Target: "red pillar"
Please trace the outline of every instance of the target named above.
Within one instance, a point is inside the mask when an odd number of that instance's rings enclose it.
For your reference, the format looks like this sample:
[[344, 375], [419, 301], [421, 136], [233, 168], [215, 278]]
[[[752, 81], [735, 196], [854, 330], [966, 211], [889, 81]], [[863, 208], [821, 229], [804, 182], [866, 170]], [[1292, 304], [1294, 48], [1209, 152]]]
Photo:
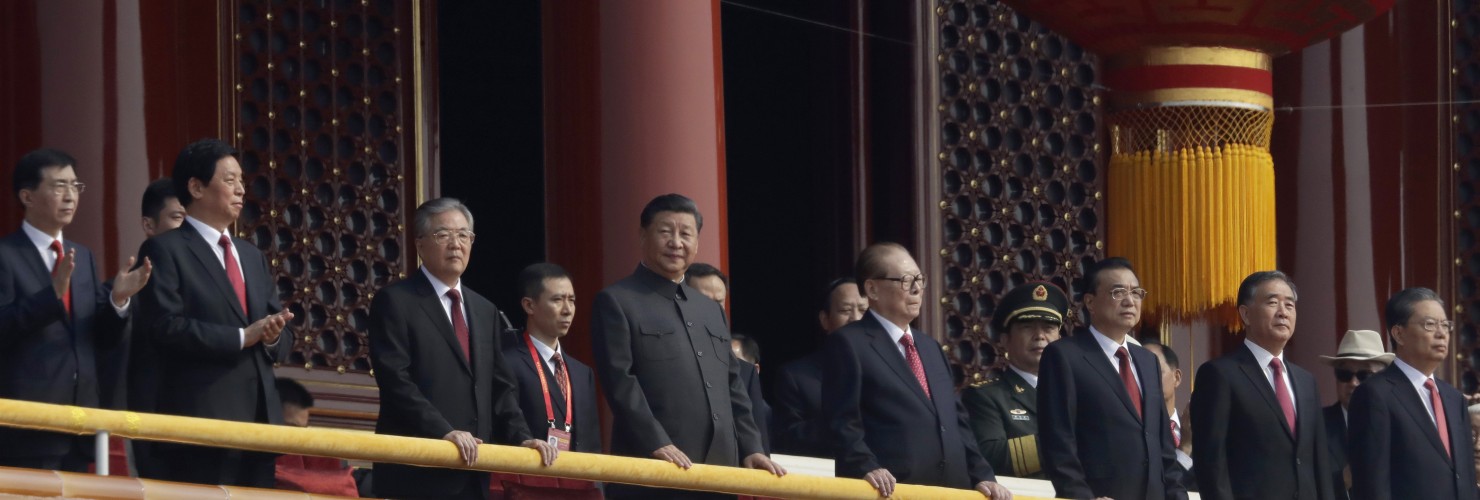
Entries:
[[579, 0], [544, 3], [543, 17], [547, 259], [566, 267], [573, 275], [579, 303], [575, 334], [566, 341], [566, 348], [582, 359], [590, 359], [589, 306], [597, 291], [631, 273], [639, 261], [638, 220], [641, 209], [653, 196], [673, 192], [695, 199], [704, 218], [698, 260], [727, 268], [722, 80], [718, 0], [633, 0], [618, 2]]

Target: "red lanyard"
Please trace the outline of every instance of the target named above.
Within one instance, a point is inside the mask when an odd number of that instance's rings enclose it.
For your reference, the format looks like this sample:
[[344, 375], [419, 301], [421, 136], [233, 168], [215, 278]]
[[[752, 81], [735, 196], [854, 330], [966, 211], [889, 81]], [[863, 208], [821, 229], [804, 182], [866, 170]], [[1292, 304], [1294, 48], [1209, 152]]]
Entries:
[[[545, 377], [544, 362], [538, 358], [538, 351], [534, 345], [531, 336], [526, 332], [526, 342], [540, 382], [547, 415], [547, 422], [555, 429], [553, 407]], [[564, 431], [569, 432], [571, 428], [572, 411], [571, 406], [572, 401], [571, 388], [565, 391], [565, 422]], [[562, 370], [565, 382], [564, 387], [570, 388], [569, 369]]]

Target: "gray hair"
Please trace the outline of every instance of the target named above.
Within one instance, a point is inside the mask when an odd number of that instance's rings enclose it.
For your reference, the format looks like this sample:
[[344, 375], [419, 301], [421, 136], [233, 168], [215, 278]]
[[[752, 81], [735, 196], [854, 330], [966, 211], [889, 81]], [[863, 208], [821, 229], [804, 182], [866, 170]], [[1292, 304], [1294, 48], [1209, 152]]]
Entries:
[[1253, 272], [1243, 280], [1237, 292], [1237, 305], [1251, 305], [1256, 298], [1254, 295], [1258, 286], [1270, 281], [1281, 280], [1285, 282], [1290, 289], [1294, 298], [1298, 302], [1298, 290], [1295, 283], [1283, 272], [1277, 270]]
[[1438, 302], [1442, 307], [1444, 303], [1441, 297], [1434, 291], [1428, 288], [1420, 287], [1414, 287], [1402, 290], [1393, 295], [1386, 304], [1386, 318], [1388, 328], [1407, 324], [1412, 317], [1415, 305], [1420, 302], [1429, 301]]
[[449, 211], [456, 210], [460, 211], [467, 219], [469, 232], [474, 230], [474, 218], [470, 210], [459, 199], [448, 197], [444, 197], [427, 201], [417, 208], [414, 218], [414, 226], [417, 238], [433, 232], [431, 219], [436, 216]]

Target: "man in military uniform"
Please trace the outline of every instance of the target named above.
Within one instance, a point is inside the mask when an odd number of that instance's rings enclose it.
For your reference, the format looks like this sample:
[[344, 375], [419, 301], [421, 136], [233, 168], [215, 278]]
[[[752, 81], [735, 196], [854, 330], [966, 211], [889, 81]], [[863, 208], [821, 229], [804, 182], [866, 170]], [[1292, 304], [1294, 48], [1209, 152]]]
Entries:
[[1044, 282], [1030, 282], [1010, 290], [1002, 299], [992, 322], [992, 330], [1007, 361], [1007, 367], [998, 371], [997, 377], [972, 385], [963, 391], [962, 398], [981, 452], [999, 475], [1044, 479], [1039, 462], [1037, 437], [1038, 429], [1036, 405], [1039, 362], [1046, 345], [1059, 339], [1068, 306], [1067, 296], [1055, 284]]

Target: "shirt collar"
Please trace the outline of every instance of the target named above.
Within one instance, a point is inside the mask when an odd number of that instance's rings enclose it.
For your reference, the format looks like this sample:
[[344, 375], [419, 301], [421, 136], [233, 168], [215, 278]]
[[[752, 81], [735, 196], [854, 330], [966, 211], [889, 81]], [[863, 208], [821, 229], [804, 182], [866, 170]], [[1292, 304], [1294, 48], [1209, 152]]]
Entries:
[[902, 329], [870, 308], [869, 312], [878, 322], [882, 324], [892, 341], [897, 344], [904, 335], [911, 332], [907, 329]]
[[[1256, 359], [1257, 364], [1262, 368], [1268, 368], [1272, 359], [1279, 358], [1282, 365], [1286, 365], [1283, 354], [1276, 356], [1255, 343], [1245, 338], [1244, 344], [1253, 354]], [[1283, 368], [1287, 371], [1289, 369]]]
[[[459, 296], [464, 295], [459, 282], [459, 283], [453, 286], [449, 286], [430, 273], [423, 265], [421, 269], [432, 285], [436, 294], [439, 298], [445, 296], [448, 290], [456, 288], [459, 292]], [[467, 298], [463, 297], [462, 301], [465, 302]]]
[[51, 247], [53, 241], [59, 241], [63, 239], [60, 233], [56, 235], [48, 235], [32, 225], [27, 221], [23, 220], [22, 229], [35, 246], [41, 249], [46, 249]]
[[1409, 381], [1416, 387], [1423, 387], [1426, 381], [1432, 380], [1432, 375], [1425, 375], [1412, 366], [1403, 361], [1401, 358], [1395, 358], [1393, 365], [1398, 367]]
[[199, 231], [202, 236], [212, 245], [217, 245], [224, 232], [210, 226], [199, 220], [187, 215], [185, 220]]
[[1125, 347], [1128, 349], [1131, 337], [1129, 334], [1125, 336], [1126, 342], [1118, 344], [1107, 336], [1091, 325], [1089, 330], [1106, 355], [1113, 357], [1120, 348]]
[[1008, 364], [1008, 367], [1019, 376], [1025, 380], [1028, 384], [1036, 389], [1038, 381], [1038, 375], [1021, 370], [1012, 364]]
[[1180, 421], [1179, 414], [1176, 408], [1171, 408], [1170, 421], [1176, 425], [1180, 429], [1181, 424]]
[[558, 339], [557, 339], [555, 348], [552, 348], [541, 341], [530, 336], [530, 341], [535, 347], [538, 352], [540, 358], [548, 362], [556, 354], [561, 353], [560, 345]]

